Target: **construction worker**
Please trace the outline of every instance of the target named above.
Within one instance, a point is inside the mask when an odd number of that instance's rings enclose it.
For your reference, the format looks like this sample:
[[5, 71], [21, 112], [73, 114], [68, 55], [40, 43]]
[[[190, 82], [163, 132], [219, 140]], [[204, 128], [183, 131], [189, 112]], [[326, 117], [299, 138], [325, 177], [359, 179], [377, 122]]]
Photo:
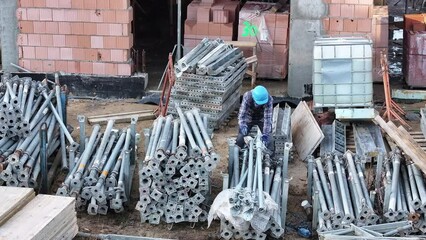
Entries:
[[239, 127], [239, 131], [236, 143], [241, 149], [244, 147], [244, 137], [248, 135], [249, 132], [253, 126], [257, 125], [262, 133], [262, 142], [271, 150], [270, 144], [272, 128], [273, 100], [265, 87], [259, 85], [253, 89], [247, 92], [243, 95], [243, 99], [240, 107], [238, 119]]

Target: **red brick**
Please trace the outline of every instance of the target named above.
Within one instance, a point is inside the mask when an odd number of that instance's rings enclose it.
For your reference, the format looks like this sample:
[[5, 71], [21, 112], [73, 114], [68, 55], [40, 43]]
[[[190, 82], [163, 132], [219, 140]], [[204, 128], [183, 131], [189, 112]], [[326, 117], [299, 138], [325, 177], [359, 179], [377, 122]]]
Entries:
[[90, 9], [95, 10], [96, 8], [96, 1], [94, 0], [89, 0], [84, 1], [84, 9]]
[[71, 23], [67, 22], [58, 22], [59, 34], [70, 34], [72, 33], [71, 28]]
[[98, 59], [96, 60], [101, 61], [105, 61], [110, 62], [112, 60], [111, 53], [112, 50], [103, 49], [99, 49], [98, 52]]
[[36, 58], [35, 47], [30, 46], [28, 47], [24, 47], [26, 46], [22, 47], [23, 54], [23, 58], [30, 59], [34, 59]]
[[132, 25], [130, 24], [122, 24], [122, 36], [131, 36], [132, 34]]
[[344, 19], [344, 22], [343, 31], [348, 32], [356, 32], [357, 30], [357, 20], [351, 19]]
[[19, 28], [21, 33], [34, 33], [34, 27], [33, 22], [29, 21], [20, 21], [19, 24]]
[[119, 36], [124, 35], [123, 25], [127, 27], [127, 24], [108, 24], [109, 30], [109, 35], [112, 36]]
[[73, 58], [73, 60], [79, 60], [77, 61], [87, 60], [91, 60], [89, 59], [85, 59], [85, 49], [81, 48], [73, 48], [72, 54]]
[[343, 31], [343, 19], [337, 18], [330, 18], [330, 31], [332, 32], [336, 32]]
[[103, 37], [99, 36], [92, 36], [91, 39], [91, 47], [94, 48], [101, 48], [105, 47], [103, 45]]
[[357, 27], [357, 31], [360, 32], [371, 33], [372, 25], [372, 20], [370, 19], [358, 19]]
[[356, 5], [342, 4], [341, 5], [341, 16], [342, 16], [346, 18], [354, 18], [355, 6]]
[[221, 27], [221, 36], [223, 37], [228, 36], [232, 36], [233, 32], [233, 24], [231, 23], [227, 24], [222, 24]]
[[33, 7], [38, 8], [42, 8], [46, 7], [46, 0], [33, 0]]
[[46, 7], [51, 8], [59, 8], [59, 1], [57, 0], [46, 0]]
[[82, 23], [71, 23], [71, 33], [75, 35], [80, 35], [84, 34], [84, 24]]
[[196, 21], [197, 19], [197, 9], [198, 5], [197, 2], [194, 1], [190, 3], [187, 7], [187, 19], [185, 20]]
[[58, 7], [61, 8], [65, 9], [67, 8], [71, 8], [72, 6], [71, 0], [57, 0], [58, 2]]
[[[110, 1], [108, 0], [93, 0], [91, 1], [96, 1], [96, 8], [99, 9], [103, 10], [104, 9], [110, 9]], [[116, 0], [111, 0], [114, 1]]]
[[116, 38], [117, 40], [117, 47], [115, 48], [120, 49], [130, 49], [133, 45], [132, 41], [132, 37], [118, 37]]
[[329, 16], [332, 17], [340, 17], [341, 15], [341, 11], [340, 4], [329, 4]]
[[49, 35], [51, 34], [47, 35], [40, 35], [41, 46], [52, 46], [53, 44], [53, 35]]
[[98, 50], [96, 49], [85, 49], [84, 54], [84, 59], [90, 61], [97, 61], [98, 57]]
[[130, 23], [133, 19], [133, 8], [128, 9], [130, 10], [119, 10], [115, 11], [116, 15], [116, 22], [119, 23]]
[[27, 46], [28, 44], [28, 35], [26, 34], [19, 34], [18, 37], [18, 46]]
[[24, 21], [28, 20], [27, 17], [27, 9], [22, 8], [18, 8], [16, 14], [16, 18], [17, 16], [18, 21]]
[[110, 75], [114, 76], [118, 74], [117, 64], [110, 63], [106, 63], [106, 75]]
[[90, 22], [90, 11], [94, 11], [92, 10], [76, 10], [76, 16], [77, 16], [75, 21], [80, 22]]
[[52, 12], [52, 17], [53, 21], [58, 22], [70, 21], [65, 17], [65, 10], [63, 9], [53, 9]]
[[68, 72], [68, 62], [66, 61], [55, 61], [55, 65], [56, 71]]
[[323, 18], [322, 23], [323, 28], [326, 32], [330, 30], [330, 19], [328, 18]]
[[222, 24], [218, 24], [216, 23], [211, 22], [209, 23], [208, 24], [208, 36], [211, 38], [216, 38], [220, 37], [220, 25]]
[[130, 76], [132, 74], [131, 65], [129, 64], [118, 64], [118, 70], [117, 75], [128, 76]]
[[40, 34], [46, 33], [46, 22], [33, 22], [34, 32]]
[[110, 31], [109, 28], [109, 24], [103, 23], [100, 23], [96, 24], [96, 29], [97, 27], [96, 34], [96, 35], [107, 36], [109, 36]]
[[228, 10], [220, 9], [221, 10], [214, 9], [216, 10], [212, 10], [212, 22], [215, 23], [229, 23], [229, 12]]
[[33, 7], [34, 3], [34, 1], [32, 0], [22, 0], [18, 1], [18, 3], [20, 5], [17, 5], [24, 8], [29, 7]]
[[28, 9], [27, 10], [27, 19], [33, 21], [39, 21], [40, 17], [40, 9], [30, 8]]
[[112, 61], [121, 62], [126, 62], [128, 61], [130, 57], [129, 54], [129, 50], [111, 50], [111, 57]]
[[46, 32], [52, 34], [59, 34], [59, 24], [56, 22], [46, 22]]
[[373, 5], [374, 4], [374, 0], [358, 0], [359, 2], [359, 4], [366, 5]]
[[201, 37], [205, 37], [208, 36], [208, 23], [203, 23], [197, 22], [197, 35]]
[[117, 48], [117, 37], [104, 37], [104, 40], [103, 45], [105, 49], [112, 49]]
[[32, 61], [25, 59], [21, 59], [20, 58], [19, 63], [20, 66], [26, 68], [24, 69], [29, 69], [29, 70], [31, 69], [31, 65], [30, 62]]
[[103, 21], [103, 17], [101, 13], [99, 12], [101, 11], [96, 10], [94, 11], [90, 11], [89, 14], [90, 18], [90, 22], [101, 23], [105, 22]]
[[130, 6], [130, 0], [111, 0], [110, 3], [110, 9], [124, 10], [129, 8]]
[[60, 48], [52, 47], [48, 47], [47, 49], [48, 55], [48, 59], [51, 60], [56, 60], [61, 59], [60, 50]]
[[77, 22], [79, 20], [78, 17], [78, 12], [83, 10], [68, 9], [65, 9], [64, 12], [64, 16], [66, 20], [62, 20], [64, 21], [71, 22]]
[[72, 60], [73, 55], [72, 52], [73, 54], [73, 49], [71, 48], [60, 48], [61, 58], [61, 60]]
[[[47, 59], [48, 57], [47, 47], [35, 47], [35, 52], [37, 60], [38, 59]], [[42, 43], [43, 45], [43, 42]]]
[[193, 38], [197, 35], [197, 31], [196, 27], [197, 25], [195, 21], [187, 20], [185, 22], [184, 28], [184, 32], [185, 38]]
[[52, 72], [56, 71], [55, 62], [56, 61], [43, 61], [43, 72]]
[[31, 60], [30, 66], [31, 64], [31, 70], [35, 72], [42, 72], [43, 70], [43, 62], [39, 60]]
[[84, 29], [84, 35], [96, 35], [97, 33], [97, 27], [95, 23], [83, 23]]
[[93, 63], [91, 62], [80, 62], [80, 72], [84, 74], [93, 74]]
[[369, 18], [370, 12], [370, 7], [366, 5], [355, 5], [354, 12], [354, 17], [357, 18]]
[[275, 30], [275, 34], [274, 39], [275, 39], [274, 43], [277, 44], [282, 44], [286, 45], [288, 42], [288, 29], [286, 28], [278, 28], [278, 26]]
[[359, 0], [345, 0], [345, 3], [350, 4], [359, 4]]
[[78, 46], [78, 47], [85, 48], [91, 48], [91, 36], [77, 36]]
[[97, 62], [93, 63], [93, 74], [102, 75], [106, 75], [106, 68], [105, 63], [102, 63]]
[[51, 21], [53, 20], [52, 15], [52, 9], [47, 9], [48, 8], [44, 9], [40, 9], [40, 19], [38, 20], [43, 21]]
[[85, 9], [84, 2], [84, 0], [72, 0], [71, 5], [72, 8], [75, 9]]
[[103, 18], [103, 22], [108, 23], [118, 23], [116, 19], [116, 11], [106, 10], [102, 11], [101, 10], [101, 14]]
[[40, 35], [38, 34], [28, 34], [28, 45], [31, 46], [40, 46]]
[[288, 28], [289, 24], [289, 15], [287, 14], [276, 14], [276, 27], [281, 28]]
[[70, 48], [77, 47], [78, 47], [78, 36], [74, 35], [69, 35], [65, 36], [65, 46], [68, 47], [72, 47]]
[[67, 65], [68, 72], [73, 73], [80, 73], [80, 62], [70, 61], [69, 62], [68, 60]]
[[202, 7], [200, 6], [197, 10], [197, 23], [207, 23], [211, 21], [211, 12], [210, 7]]

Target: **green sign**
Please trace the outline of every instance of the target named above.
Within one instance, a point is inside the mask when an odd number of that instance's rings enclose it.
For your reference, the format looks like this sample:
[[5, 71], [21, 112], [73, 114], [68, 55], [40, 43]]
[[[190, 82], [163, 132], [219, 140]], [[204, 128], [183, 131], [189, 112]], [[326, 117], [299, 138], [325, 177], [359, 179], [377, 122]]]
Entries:
[[242, 35], [244, 37], [255, 37], [258, 33], [259, 31], [257, 26], [253, 25], [249, 22], [247, 21], [243, 21], [244, 27]]

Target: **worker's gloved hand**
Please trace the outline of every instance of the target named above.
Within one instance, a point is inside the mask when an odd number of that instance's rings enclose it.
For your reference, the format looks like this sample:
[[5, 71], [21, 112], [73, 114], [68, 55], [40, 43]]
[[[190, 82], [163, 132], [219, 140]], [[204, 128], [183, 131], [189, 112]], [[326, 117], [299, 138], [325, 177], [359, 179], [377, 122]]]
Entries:
[[247, 125], [241, 125], [239, 131], [240, 129], [241, 134], [245, 136], [248, 134], [248, 129]]
[[269, 143], [269, 135], [267, 134], [263, 134], [261, 138], [262, 141], [265, 146], [267, 146]]

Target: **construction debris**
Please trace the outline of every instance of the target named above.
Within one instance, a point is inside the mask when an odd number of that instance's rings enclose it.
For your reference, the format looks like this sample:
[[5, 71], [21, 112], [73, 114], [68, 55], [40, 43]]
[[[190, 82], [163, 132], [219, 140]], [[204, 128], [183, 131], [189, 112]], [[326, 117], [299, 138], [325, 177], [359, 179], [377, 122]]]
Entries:
[[[76, 206], [77, 210], [82, 211], [87, 209], [88, 214], [93, 215], [99, 214], [106, 215], [109, 209], [113, 209], [117, 213], [122, 212], [124, 208], [123, 204], [129, 200], [129, 194], [131, 186], [134, 161], [131, 156], [135, 148], [135, 129], [137, 118], [132, 116], [130, 126], [121, 130], [113, 130], [114, 120], [109, 120], [104, 132], [100, 132], [101, 127], [97, 124], [94, 125], [90, 137], [85, 145], [81, 145], [80, 151], [71, 151], [69, 160], [72, 166], [71, 170], [62, 185], [57, 191], [57, 195], [66, 196], [71, 196], [76, 198]], [[85, 128], [84, 116], [80, 116], [80, 120], [81, 128]], [[83, 131], [80, 137], [81, 141], [87, 141]]]
[[266, 239], [268, 234], [276, 238], [281, 237], [284, 233], [286, 218], [289, 181], [287, 174], [287, 168], [292, 144], [286, 141], [283, 157], [275, 159], [270, 157], [269, 152], [263, 144], [261, 140], [262, 135], [259, 130], [255, 138], [248, 137], [247, 149], [244, 149], [242, 154], [239, 153], [239, 148], [233, 140], [229, 140], [229, 165], [232, 166], [228, 174], [224, 175], [224, 189], [215, 199], [211, 207], [209, 214], [209, 225], [214, 218], [220, 218], [221, 222], [221, 236], [224, 240], [233, 238], [238, 239]]
[[[60, 155], [63, 156], [57, 160], [62, 160], [60, 165], [63, 171], [68, 171], [69, 167], [69, 163], [66, 158], [66, 149], [75, 150], [78, 146], [70, 134], [70, 132], [64, 122], [65, 102], [58, 80], [51, 90], [49, 87], [49, 83], [32, 81], [31, 78], [20, 78], [16, 76], [11, 78], [6, 73], [2, 78], [0, 93], [3, 95], [0, 106], [2, 112], [0, 115], [1, 129], [0, 134], [1, 138], [0, 143], [0, 186], [5, 183], [9, 186], [31, 187], [33, 188], [38, 187], [38, 177], [44, 171], [41, 168], [39, 156], [43, 154], [48, 158], [54, 154], [57, 148], [61, 147]], [[47, 125], [47, 147], [44, 152], [39, 148], [42, 146], [39, 134], [41, 127], [45, 122]], [[50, 171], [55, 172], [59, 162], [51, 166]], [[65, 145], [67, 140], [69, 145]]]
[[[172, 107], [177, 104], [185, 111], [190, 110], [195, 107], [200, 109], [201, 113], [208, 114], [209, 118], [209, 128], [217, 128], [221, 122], [227, 118], [231, 112], [235, 110], [239, 104], [240, 94], [243, 78], [247, 68], [247, 64], [240, 49], [231, 47], [233, 45], [226, 44], [221, 40], [215, 40], [203, 39], [199, 45], [198, 45], [175, 64], [175, 71], [177, 78], [172, 91], [170, 103]], [[177, 115], [175, 108], [169, 108], [168, 112], [172, 114]]]
[[210, 194], [210, 172], [214, 170], [219, 161], [219, 157], [216, 153], [210, 137], [207, 131], [207, 116], [200, 114], [199, 110], [195, 108], [184, 113], [180, 107], [176, 107], [179, 118], [174, 119], [171, 115], [158, 117], [154, 122], [152, 128], [145, 131], [146, 154], [145, 159], [139, 167], [140, 200], [135, 208], [140, 211], [142, 222], [148, 222], [152, 224], [159, 224], [162, 219], [167, 223], [192, 222], [207, 221], [206, 203]]
[[52, 196], [39, 194], [35, 198], [33, 189], [27, 189], [8, 187], [0, 187], [0, 193], [2, 193], [2, 197], [13, 196], [16, 197], [9, 200], [21, 203], [19, 205], [13, 204], [0, 205], [0, 212], [4, 212], [5, 207], [13, 208], [13, 215], [0, 226], [0, 239], [73, 239], [76, 235], [78, 231], [77, 220], [75, 209], [75, 199], [67, 197]]

